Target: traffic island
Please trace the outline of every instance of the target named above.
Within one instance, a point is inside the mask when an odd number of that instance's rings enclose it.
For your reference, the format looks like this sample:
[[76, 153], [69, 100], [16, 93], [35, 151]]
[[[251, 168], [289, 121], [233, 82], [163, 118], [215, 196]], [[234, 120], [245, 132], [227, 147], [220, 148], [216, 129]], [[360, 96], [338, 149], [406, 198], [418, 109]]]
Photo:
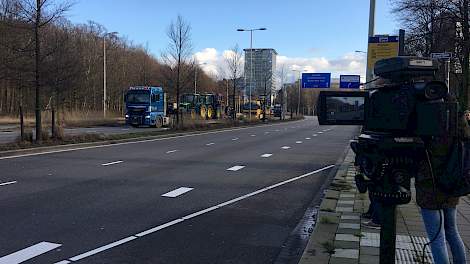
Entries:
[[[369, 220], [361, 218], [361, 214], [368, 210], [369, 204], [368, 194], [360, 194], [356, 187], [354, 179], [356, 172], [354, 164], [354, 153], [350, 149], [343, 163], [338, 170], [332, 183], [329, 187], [321, 204], [317, 223], [301, 258], [299, 264], [374, 264], [379, 263], [380, 229], [367, 228], [363, 223]], [[422, 254], [424, 245], [429, 242], [415, 197], [415, 191], [412, 187], [413, 197], [411, 203], [397, 207], [397, 230], [395, 263], [422, 263]], [[458, 226], [467, 250], [467, 257], [470, 257], [470, 195], [461, 198], [458, 208]], [[429, 246], [427, 246], [424, 255], [425, 263], [434, 263]]]

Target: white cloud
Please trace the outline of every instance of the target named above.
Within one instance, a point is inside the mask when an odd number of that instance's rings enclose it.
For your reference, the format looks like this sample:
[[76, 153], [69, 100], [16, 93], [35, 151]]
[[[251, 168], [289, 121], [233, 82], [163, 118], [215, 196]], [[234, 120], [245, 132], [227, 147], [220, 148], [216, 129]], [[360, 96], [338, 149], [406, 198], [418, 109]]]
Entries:
[[[291, 70], [300, 70], [308, 72], [331, 72], [333, 78], [337, 78], [342, 74], [360, 74], [361, 76], [365, 76], [366, 61], [364, 54], [352, 53], [347, 53], [339, 58], [313, 57], [290, 57], [278, 55], [277, 60], [277, 66], [285, 65], [287, 70], [287, 81], [293, 81], [299, 75]], [[231, 56], [232, 50], [217, 51], [215, 48], [206, 48], [199, 52], [195, 53], [195, 57], [199, 63], [204, 63], [206, 64], [201, 66], [206, 73], [219, 78], [224, 78], [223, 73], [226, 72], [226, 64], [225, 59]]]
[[299, 75], [291, 70], [301, 70], [307, 72], [331, 72], [333, 78], [338, 77], [342, 74], [360, 74], [361, 76], [365, 76], [366, 59], [365, 56], [353, 53], [348, 53], [339, 58], [331, 59], [323, 57], [313, 57], [309, 58], [295, 57], [278, 56], [278, 65], [286, 65], [286, 67], [289, 71], [287, 74], [287, 80], [292, 82]]

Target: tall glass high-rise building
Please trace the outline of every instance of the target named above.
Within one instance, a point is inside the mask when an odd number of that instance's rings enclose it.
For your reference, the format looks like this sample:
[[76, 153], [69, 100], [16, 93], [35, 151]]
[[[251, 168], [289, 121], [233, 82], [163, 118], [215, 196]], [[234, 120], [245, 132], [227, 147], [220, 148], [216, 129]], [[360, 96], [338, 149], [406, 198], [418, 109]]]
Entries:
[[251, 88], [252, 100], [256, 100], [265, 95], [270, 105], [272, 95], [274, 92], [276, 81], [275, 77], [276, 67], [276, 60], [277, 52], [273, 49], [244, 49], [245, 53], [245, 66], [244, 70], [246, 79], [245, 94], [246, 100], [249, 100], [250, 86]]

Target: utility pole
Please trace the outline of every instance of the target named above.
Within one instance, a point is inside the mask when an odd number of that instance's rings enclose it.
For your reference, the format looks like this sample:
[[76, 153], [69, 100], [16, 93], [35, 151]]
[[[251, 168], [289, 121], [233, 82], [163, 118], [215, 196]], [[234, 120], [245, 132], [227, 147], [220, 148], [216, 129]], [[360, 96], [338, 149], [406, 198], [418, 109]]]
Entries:
[[40, 88], [40, 58], [41, 54], [39, 33], [42, 11], [42, 4], [40, 0], [36, 0], [36, 13], [34, 30], [35, 40], [35, 98], [35, 116], [36, 122], [35, 126], [36, 132], [36, 136], [35, 140], [39, 143], [42, 139], [42, 128], [41, 115], [41, 111], [42, 105], [41, 107]]
[[106, 104], [107, 90], [106, 84], [107, 86], [106, 80], [107, 76], [106, 75], [106, 36], [105, 34], [103, 41], [103, 118], [106, 118]]
[[[249, 118], [251, 122], [252, 116], [252, 107], [251, 103], [252, 97], [252, 86], [254, 77], [253, 74], [253, 31], [264, 31], [268, 29], [266, 28], [259, 28], [255, 29], [237, 29], [237, 31], [241, 32], [245, 31], [249, 31], [250, 33], [250, 77], [249, 96], [249, 108], [250, 106], [249, 113]], [[245, 75], [245, 84], [246, 82], [246, 73]], [[246, 55], [246, 50], [245, 53]], [[256, 85], [256, 80], [255, 83]]]
[[[374, 36], [375, 32], [375, 26], [376, 0], [370, 0], [370, 4], [369, 23], [368, 37], [368, 41], [369, 43], [369, 38]], [[366, 82], [368, 83], [372, 80], [373, 76], [373, 70], [368, 63], [369, 59], [367, 59], [366, 78]], [[367, 54], [369, 58], [370, 57], [370, 53], [369, 44], [368, 46]]]
[[299, 80], [298, 89], [298, 97], [297, 110], [297, 114], [300, 114], [300, 110], [301, 96], [301, 82], [302, 76], [301, 78], [302, 71], [298, 70], [293, 70], [291, 71], [297, 72], [299, 73], [299, 77], [298, 82]]
[[106, 72], [107, 74], [106, 65], [107, 65], [106, 60], [106, 39], [108, 36], [117, 34], [119, 32], [112, 32], [108, 33], [105, 33], [103, 37], [103, 118], [106, 118], [107, 100], [107, 77]]
[[194, 94], [198, 93], [197, 92], [197, 77], [199, 66], [206, 65], [208, 64], [206, 63], [198, 63], [200, 64], [196, 64], [195, 70], [194, 85]]

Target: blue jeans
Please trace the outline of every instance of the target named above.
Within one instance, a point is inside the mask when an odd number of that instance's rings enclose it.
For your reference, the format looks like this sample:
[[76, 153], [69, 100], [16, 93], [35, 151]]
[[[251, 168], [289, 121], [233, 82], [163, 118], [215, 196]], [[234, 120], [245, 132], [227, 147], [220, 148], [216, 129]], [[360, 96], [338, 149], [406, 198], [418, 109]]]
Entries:
[[[430, 243], [433, 257], [436, 264], [446, 264], [450, 263], [445, 241], [448, 241], [452, 254], [454, 264], [466, 264], [465, 248], [464, 244], [459, 234], [456, 221], [456, 215], [457, 211], [456, 208], [450, 208], [439, 210], [422, 209], [421, 210], [422, 216], [429, 239], [432, 240], [438, 232], [440, 233], [431, 245]], [[440, 217], [441, 213], [442, 219], [441, 230], [439, 231]]]
[[373, 223], [381, 225], [382, 223], [382, 218], [381, 220], [382, 215], [381, 211], [382, 205], [378, 202], [373, 199], [371, 201], [371, 205], [373, 209], [372, 212], [372, 219], [371, 219]]

